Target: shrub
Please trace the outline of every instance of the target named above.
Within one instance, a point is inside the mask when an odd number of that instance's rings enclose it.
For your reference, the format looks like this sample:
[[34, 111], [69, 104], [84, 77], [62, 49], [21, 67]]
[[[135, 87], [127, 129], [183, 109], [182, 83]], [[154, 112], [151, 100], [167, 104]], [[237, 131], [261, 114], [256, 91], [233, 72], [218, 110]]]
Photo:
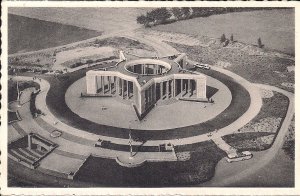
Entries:
[[258, 38], [258, 47], [260, 48], [264, 47], [263, 46], [261, 39], [262, 38]]
[[175, 7], [171, 9], [171, 11], [175, 18], [179, 20], [183, 18], [183, 13], [181, 8], [179, 8]]
[[221, 43], [225, 42], [226, 40], [225, 34], [222, 34], [222, 35], [220, 39]]
[[88, 64], [90, 64], [94, 62], [94, 61], [90, 59], [85, 62]]
[[144, 15], [139, 15], [141, 16], [138, 16], [136, 20], [138, 21], [136, 22], [145, 26], [148, 26], [149, 22], [150, 22], [148, 18]]

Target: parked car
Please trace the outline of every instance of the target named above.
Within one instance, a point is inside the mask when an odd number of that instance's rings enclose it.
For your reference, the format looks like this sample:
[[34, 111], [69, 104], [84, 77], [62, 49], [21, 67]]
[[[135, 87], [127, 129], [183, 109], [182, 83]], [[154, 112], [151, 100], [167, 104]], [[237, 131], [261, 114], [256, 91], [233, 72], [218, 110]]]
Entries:
[[57, 130], [55, 130], [51, 132], [50, 136], [54, 138], [60, 137], [62, 134], [62, 132]]
[[240, 153], [234, 153], [228, 154], [227, 161], [228, 162], [230, 163], [233, 162], [241, 161], [251, 159], [253, 156], [251, 152], [247, 151], [244, 151]]
[[204, 70], [209, 70], [210, 68], [211, 67], [207, 64], [199, 63], [197, 63], [193, 65], [197, 68], [206, 69]]

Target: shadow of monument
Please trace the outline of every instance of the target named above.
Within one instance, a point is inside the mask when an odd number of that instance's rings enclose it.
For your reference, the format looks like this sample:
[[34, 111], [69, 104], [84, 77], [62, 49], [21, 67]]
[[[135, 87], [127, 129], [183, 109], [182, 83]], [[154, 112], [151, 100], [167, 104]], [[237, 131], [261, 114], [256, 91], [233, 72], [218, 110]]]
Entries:
[[209, 100], [214, 94], [216, 94], [218, 91], [218, 89], [210, 86], [207, 86], [206, 89], [206, 95]]

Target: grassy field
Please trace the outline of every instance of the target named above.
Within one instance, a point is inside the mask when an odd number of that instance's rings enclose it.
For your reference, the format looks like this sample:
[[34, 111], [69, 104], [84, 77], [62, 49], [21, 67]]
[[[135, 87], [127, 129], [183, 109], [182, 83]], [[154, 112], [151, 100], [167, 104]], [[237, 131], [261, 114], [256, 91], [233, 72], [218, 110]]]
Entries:
[[189, 34], [195, 36], [205, 36], [219, 38], [224, 32], [228, 39], [232, 33], [235, 40], [250, 44], [257, 44], [257, 40], [260, 36], [265, 47], [277, 50], [294, 55], [295, 53], [295, 16], [294, 9], [285, 9], [283, 10], [269, 10], [246, 12], [217, 15], [201, 18], [196, 18], [188, 20], [179, 21], [171, 24], [161, 25], [152, 28], [155, 30], [165, 31], [169, 32]]
[[32, 51], [62, 45], [86, 39], [98, 36], [102, 34], [102, 32], [87, 29], [74, 26], [61, 24], [54, 22], [50, 22], [21, 16], [10, 14], [8, 16], [8, 54], [12, 54], [12, 53]]
[[43, 20], [48, 21], [56, 22], [69, 25], [100, 31], [108, 32], [124, 30], [136, 28], [142, 26], [136, 23], [136, 17], [141, 14], [153, 8], [129, 8], [131, 7], [123, 8], [117, 8], [113, 7], [107, 8], [84, 7], [86, 8], [78, 7], [70, 7], [66, 8], [54, 7], [53, 8], [49, 7], [10, 7], [7, 12], [14, 14]]
[[243, 77], [251, 82], [267, 84], [279, 87], [294, 93], [294, 89], [282, 86], [281, 84], [285, 82], [291, 83], [295, 84], [295, 79], [294, 72], [288, 72], [287, 69], [288, 66], [294, 66], [295, 62], [294, 60], [276, 57], [258, 56], [254, 55], [250, 55], [246, 52], [239, 49], [222, 47], [222, 45], [218, 42], [213, 44], [209, 47], [193, 46], [187, 46], [179, 44], [169, 43], [171, 45], [181, 52], [187, 53], [190, 59], [200, 62], [207, 63], [212, 65], [216, 65], [219, 61], [226, 62], [232, 64], [227, 69]]

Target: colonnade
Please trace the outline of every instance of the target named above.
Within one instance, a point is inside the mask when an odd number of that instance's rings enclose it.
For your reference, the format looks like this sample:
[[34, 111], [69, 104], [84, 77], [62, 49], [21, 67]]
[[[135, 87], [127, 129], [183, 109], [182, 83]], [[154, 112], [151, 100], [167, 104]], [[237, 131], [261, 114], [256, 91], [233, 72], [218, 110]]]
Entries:
[[133, 73], [141, 74], [142, 75], [155, 74], [155, 75], [164, 73], [166, 71], [164, 67], [160, 65], [148, 64], [137, 64], [135, 65], [134, 65], [130, 68]]
[[156, 84], [157, 86], [156, 90], [157, 89], [156, 93], [158, 94], [157, 99], [157, 100], [161, 99], [168, 99], [174, 97], [180, 96], [181, 97], [187, 96], [192, 97], [192, 96], [196, 97], [197, 93], [197, 84], [196, 80], [192, 79], [172, 79], [174, 80], [163, 81], [159, 83]]
[[118, 95], [124, 99], [129, 99], [133, 97], [134, 95], [133, 90], [134, 86], [133, 82], [127, 80], [121, 79], [123, 78], [118, 78], [117, 83], [117, 89]]
[[115, 73], [110, 74], [106, 71], [88, 71], [86, 79], [87, 85], [87, 89], [86, 94], [89, 96], [116, 96], [129, 100], [133, 104], [140, 115], [144, 114], [146, 112], [154, 106], [157, 101], [162, 100], [167, 100], [174, 97], [179, 97], [183, 99], [191, 99], [193, 100], [206, 98], [206, 77], [199, 75], [175, 74], [176, 75], [165, 76], [158, 79], [154, 79], [147, 82], [146, 84], [140, 85], [134, 77], [131, 81], [129, 77], [120, 75], [112, 75]]
[[93, 77], [95, 81], [93, 90], [88, 89], [87, 92], [89, 94], [96, 94], [106, 96], [117, 95], [123, 98], [124, 99], [131, 99], [134, 95], [133, 91], [134, 87], [134, 85], [132, 81], [126, 80], [116, 76], [104, 76], [98, 75], [100, 76], [95, 76]]

